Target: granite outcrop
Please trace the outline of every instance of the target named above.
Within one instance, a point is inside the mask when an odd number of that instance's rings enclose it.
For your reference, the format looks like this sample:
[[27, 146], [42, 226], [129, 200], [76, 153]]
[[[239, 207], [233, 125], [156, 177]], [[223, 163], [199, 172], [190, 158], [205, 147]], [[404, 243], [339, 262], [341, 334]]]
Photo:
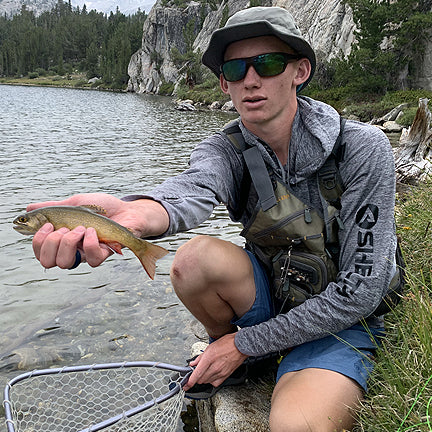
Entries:
[[[228, 17], [240, 10], [250, 6], [251, 0], [191, 1], [182, 7], [175, 6], [175, 0], [157, 0], [150, 12], [143, 28], [142, 47], [132, 56], [128, 71], [130, 77], [128, 91], [140, 93], [158, 93], [164, 82], [176, 84], [184, 77], [184, 70], [173, 63], [171, 53], [174, 46], [182, 55], [187, 51], [190, 36], [189, 32], [193, 30], [193, 50], [203, 52], [213, 31], [222, 26]], [[355, 26], [351, 8], [342, 0], [323, 0], [319, 2], [308, 0], [301, 2], [294, 0], [260, 0], [261, 6], [278, 6], [288, 9], [294, 16], [305, 37], [316, 50], [318, 61], [318, 69], [322, 60], [349, 54], [355, 38]], [[421, 88], [432, 90], [432, 42], [427, 47], [415, 73], [414, 84]]]

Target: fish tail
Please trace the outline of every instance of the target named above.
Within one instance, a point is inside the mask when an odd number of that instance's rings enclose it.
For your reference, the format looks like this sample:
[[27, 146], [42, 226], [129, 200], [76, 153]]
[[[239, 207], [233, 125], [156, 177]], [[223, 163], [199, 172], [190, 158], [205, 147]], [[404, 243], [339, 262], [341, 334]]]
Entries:
[[148, 242], [144, 240], [140, 240], [146, 243], [145, 247], [143, 247], [138, 250], [133, 251], [141, 263], [150, 278], [153, 280], [155, 275], [156, 265], [156, 261], [164, 256], [169, 253], [167, 250], [162, 247]]

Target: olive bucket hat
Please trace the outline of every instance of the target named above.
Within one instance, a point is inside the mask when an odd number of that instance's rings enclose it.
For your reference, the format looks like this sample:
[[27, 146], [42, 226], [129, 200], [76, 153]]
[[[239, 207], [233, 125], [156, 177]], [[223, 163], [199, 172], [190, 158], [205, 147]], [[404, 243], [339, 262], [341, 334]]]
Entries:
[[316, 59], [315, 54], [311, 46], [303, 37], [291, 14], [285, 9], [278, 7], [254, 7], [239, 11], [229, 18], [226, 24], [223, 28], [216, 30], [212, 35], [208, 46], [202, 57], [202, 61], [218, 78], [220, 74], [220, 68], [224, 61], [224, 54], [228, 45], [234, 42], [255, 37], [272, 35], [277, 37], [286, 43], [299, 54], [309, 59], [311, 66], [311, 73], [307, 81], [303, 84], [302, 89], [306, 86], [312, 78], [316, 67]]

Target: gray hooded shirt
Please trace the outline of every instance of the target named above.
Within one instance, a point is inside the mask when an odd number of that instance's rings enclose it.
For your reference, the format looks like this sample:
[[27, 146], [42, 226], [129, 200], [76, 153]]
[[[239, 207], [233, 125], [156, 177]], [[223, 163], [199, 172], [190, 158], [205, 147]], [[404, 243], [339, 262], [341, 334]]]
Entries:
[[[326, 290], [287, 312], [260, 324], [240, 329], [235, 338], [236, 347], [246, 355], [256, 356], [285, 349], [341, 331], [368, 317], [368, 325], [377, 326], [382, 322], [371, 316], [385, 294], [396, 269], [394, 260], [396, 245], [394, 217], [395, 187], [395, 173], [393, 153], [389, 142], [384, 133], [376, 127], [353, 121], [347, 121], [343, 133], [345, 148], [343, 159], [338, 166], [345, 190], [342, 196], [340, 216], [345, 228], [339, 231], [340, 252], [339, 271], [336, 281], [329, 284]], [[210, 216], [215, 206], [225, 203], [232, 219], [247, 224], [254, 206], [254, 200], [250, 199], [244, 212], [238, 213], [242, 180], [245, 167], [242, 155], [234, 147], [223, 134], [215, 134], [200, 143], [191, 154], [190, 167], [180, 175], [170, 178], [146, 195], [160, 202], [169, 214], [170, 224], [165, 236], [196, 227]], [[282, 180], [289, 183], [294, 193], [303, 200], [322, 211], [322, 206], [315, 174], [330, 154], [340, 131], [340, 117], [336, 110], [325, 104], [306, 97], [298, 97], [298, 108], [293, 125], [287, 166], [283, 166], [270, 148], [239, 123], [243, 135], [247, 143], [258, 147], [265, 161]], [[145, 196], [132, 196], [125, 199], [136, 199]]]

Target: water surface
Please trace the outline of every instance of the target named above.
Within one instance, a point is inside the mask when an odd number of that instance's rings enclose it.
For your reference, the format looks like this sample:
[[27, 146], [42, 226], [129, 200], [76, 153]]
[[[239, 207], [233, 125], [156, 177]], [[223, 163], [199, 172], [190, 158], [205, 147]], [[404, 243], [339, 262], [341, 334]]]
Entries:
[[129, 360], [163, 361], [183, 365], [191, 347], [203, 330], [177, 299], [169, 281], [169, 269], [175, 252], [180, 245], [199, 232], [218, 236], [242, 244], [238, 237], [239, 227], [229, 220], [224, 207], [217, 208], [209, 221], [195, 230], [155, 242], [171, 251], [168, 256], [159, 261], [155, 280], [151, 281], [134, 255], [126, 249], [123, 257], [113, 256], [95, 270], [84, 264], [73, 270], [43, 269], [33, 255], [30, 237], [23, 236], [12, 230], [12, 220], [31, 202], [63, 198], [76, 193], [91, 192], [107, 192], [119, 197], [136, 193], [144, 193], [168, 177], [186, 168], [191, 150], [205, 136], [220, 129], [233, 115], [208, 111], [182, 112], [175, 110], [171, 99], [155, 96], [63, 89], [0, 85], [0, 194], [1, 198], [0, 219], [0, 387], [9, 378], [25, 370], [55, 366]]

